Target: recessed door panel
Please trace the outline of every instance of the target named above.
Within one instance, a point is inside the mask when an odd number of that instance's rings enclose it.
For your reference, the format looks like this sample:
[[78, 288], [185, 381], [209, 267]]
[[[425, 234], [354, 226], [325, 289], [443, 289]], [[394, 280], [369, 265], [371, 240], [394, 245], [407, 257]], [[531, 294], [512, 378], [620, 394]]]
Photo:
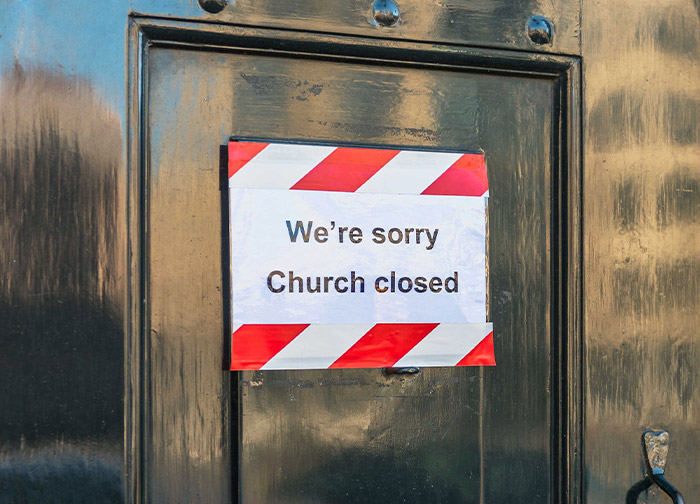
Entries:
[[[351, 502], [542, 502], [552, 498], [552, 375], [553, 299], [558, 299], [552, 241], [559, 119], [559, 85], [555, 79], [515, 72], [493, 72], [475, 68], [379, 62], [220, 50], [216, 53], [180, 47], [150, 47], [145, 83], [146, 166], [145, 195], [148, 377], [145, 435], [146, 492], [153, 503], [182, 500], [260, 502], [308, 503]], [[219, 184], [219, 148], [230, 135], [381, 146], [484, 150], [489, 171], [489, 314], [494, 323], [496, 368], [425, 368], [414, 374], [387, 374], [381, 370], [275, 371], [223, 372], [224, 334], [221, 203]]]

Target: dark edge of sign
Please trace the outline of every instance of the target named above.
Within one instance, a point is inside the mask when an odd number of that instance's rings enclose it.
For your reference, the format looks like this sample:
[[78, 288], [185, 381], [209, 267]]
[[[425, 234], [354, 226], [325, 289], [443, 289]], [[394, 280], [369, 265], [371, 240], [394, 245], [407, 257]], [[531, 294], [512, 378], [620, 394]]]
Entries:
[[228, 146], [223, 144], [220, 148], [219, 177], [219, 185], [221, 201], [221, 242], [222, 286], [222, 307], [224, 315], [223, 326], [223, 349], [224, 353], [222, 361], [223, 370], [230, 370], [231, 364], [231, 346], [232, 332], [231, 292], [230, 237], [228, 175]]
[[[380, 149], [427, 152], [439, 152], [461, 154], [480, 154], [485, 157], [485, 151], [479, 148], [473, 149], [446, 148], [427, 146], [410, 146], [394, 144], [378, 144], [340, 141], [317, 140], [263, 137], [259, 137], [239, 136], [233, 135], [229, 137], [229, 141], [259, 142], [283, 144], [304, 145], [347, 147], [374, 149]], [[488, 167], [487, 169], [487, 178], [488, 176]]]

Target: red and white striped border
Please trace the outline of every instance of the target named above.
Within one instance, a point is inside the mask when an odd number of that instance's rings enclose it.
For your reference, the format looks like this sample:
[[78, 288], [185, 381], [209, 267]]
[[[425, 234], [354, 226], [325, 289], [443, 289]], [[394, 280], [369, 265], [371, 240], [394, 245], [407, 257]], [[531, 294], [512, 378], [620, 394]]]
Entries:
[[255, 369], [326, 369], [339, 368], [453, 366], [495, 365], [491, 324], [480, 324], [326, 324], [270, 325], [247, 324], [236, 327], [233, 332], [231, 370]]
[[[405, 194], [464, 196], [489, 196], [485, 161], [483, 154], [435, 152], [259, 142], [253, 141], [230, 141], [228, 145], [229, 188], [247, 188]], [[363, 368], [367, 367], [454, 366], [495, 365], [492, 324], [246, 324], [233, 327], [230, 370]]]
[[415, 151], [310, 145], [231, 141], [228, 146], [229, 187], [270, 189], [311, 190], [396, 194], [411, 194], [465, 196], [488, 196], [488, 186], [484, 154]]

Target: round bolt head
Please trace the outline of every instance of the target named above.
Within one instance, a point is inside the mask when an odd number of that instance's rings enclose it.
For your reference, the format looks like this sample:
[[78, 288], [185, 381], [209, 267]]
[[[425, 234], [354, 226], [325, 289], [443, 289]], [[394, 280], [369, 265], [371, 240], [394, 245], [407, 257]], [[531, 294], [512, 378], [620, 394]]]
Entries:
[[395, 25], [399, 19], [399, 11], [398, 6], [394, 0], [374, 0], [372, 6], [372, 14], [374, 19], [379, 25], [387, 27]]
[[532, 42], [539, 45], [550, 44], [552, 43], [553, 30], [551, 22], [546, 17], [539, 15], [533, 15], [528, 21], [527, 25], [528, 35]]
[[214, 14], [221, 12], [226, 6], [228, 2], [227, 0], [198, 0], [200, 7], [207, 12]]

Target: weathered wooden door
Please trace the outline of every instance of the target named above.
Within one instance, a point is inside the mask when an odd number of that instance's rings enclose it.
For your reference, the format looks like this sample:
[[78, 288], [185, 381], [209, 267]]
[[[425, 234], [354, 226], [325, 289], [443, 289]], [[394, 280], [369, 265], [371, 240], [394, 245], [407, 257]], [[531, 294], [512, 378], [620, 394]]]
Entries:
[[[698, 0], [642, 3], [630, 0], [477, 1], [361, 0], [129, 0], [106, 2], [4, 2], [0, 24], [0, 502], [205, 502], [280, 503], [401, 502], [621, 502], [645, 475], [640, 437], [645, 429], [670, 431], [667, 477], [691, 503], [700, 499], [700, 366], [700, 271], [699, 188], [700, 18]], [[413, 374], [388, 374], [382, 370], [231, 372], [227, 370], [226, 276], [219, 151], [231, 136], [427, 150], [484, 151], [489, 170], [488, 313], [494, 324], [495, 368], [424, 368]], [[654, 484], [638, 494], [639, 501], [664, 502], [661, 490]]]

